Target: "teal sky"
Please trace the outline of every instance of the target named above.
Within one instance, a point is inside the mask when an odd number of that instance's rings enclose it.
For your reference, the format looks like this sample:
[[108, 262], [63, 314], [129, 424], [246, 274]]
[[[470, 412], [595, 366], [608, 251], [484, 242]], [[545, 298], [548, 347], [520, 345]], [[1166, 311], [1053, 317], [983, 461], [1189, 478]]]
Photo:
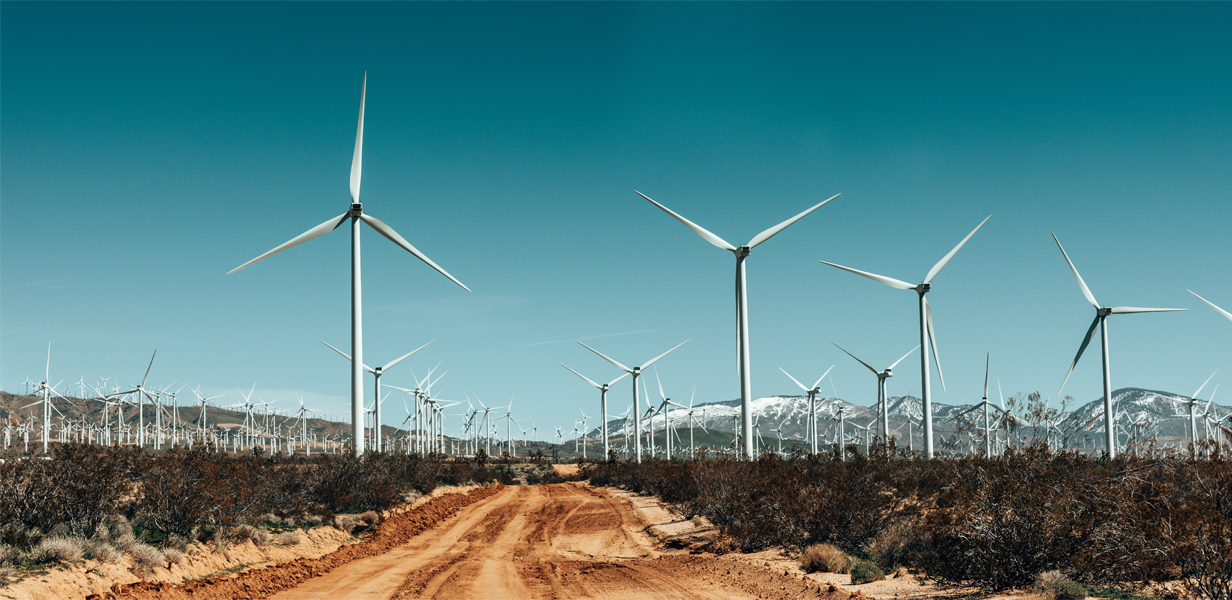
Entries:
[[[155, 348], [154, 384], [184, 376], [216, 393], [251, 386], [289, 410], [301, 385], [311, 408], [346, 414], [349, 368], [316, 339], [349, 347], [349, 233], [339, 230], [236, 273], [224, 273], [345, 209], [361, 79], [367, 71], [363, 205], [475, 291], [468, 294], [370, 230], [364, 230], [365, 359], [374, 366], [437, 339], [382, 380], [403, 387], [441, 361], [441, 396], [460, 400], [467, 389], [490, 404], [513, 400], [517, 420], [545, 429], [598, 413], [598, 393], [556, 364], [557, 360], [603, 382], [619, 373], [572, 341], [580, 339], [626, 364], [639, 363], [684, 340], [693, 340], [660, 363], [664, 386], [674, 399], [736, 399], [733, 260], [634, 194], [637, 189], [735, 244], [838, 192], [843, 195], [756, 249], [748, 264], [754, 396], [795, 392], [779, 366], [810, 382], [831, 365], [838, 394], [861, 405], [875, 401], [875, 379], [830, 342], [882, 367], [918, 343], [916, 296], [819, 264], [821, 259], [914, 282], [988, 214], [993, 216], [937, 278], [931, 295], [947, 390], [935, 387], [939, 403], [979, 401], [985, 352], [1006, 393], [1056, 391], [1093, 315], [1048, 233], [1054, 230], [1101, 304], [1189, 308], [1187, 313], [1112, 317], [1112, 384], [1190, 393], [1217, 367], [1216, 383], [1232, 375], [1232, 324], [1185, 292], [1187, 288], [1232, 311], [1232, 3], [26, 3], [0, 2], [0, 386], [12, 392], [41, 377], [50, 340], [52, 380], [138, 382]], [[1098, 347], [1090, 348], [1064, 390], [1083, 403], [1100, 396]], [[919, 393], [918, 359], [908, 359], [890, 382], [890, 394]], [[614, 389], [612, 412], [622, 413], [630, 395], [627, 379]], [[385, 423], [404, 417], [396, 396]]]

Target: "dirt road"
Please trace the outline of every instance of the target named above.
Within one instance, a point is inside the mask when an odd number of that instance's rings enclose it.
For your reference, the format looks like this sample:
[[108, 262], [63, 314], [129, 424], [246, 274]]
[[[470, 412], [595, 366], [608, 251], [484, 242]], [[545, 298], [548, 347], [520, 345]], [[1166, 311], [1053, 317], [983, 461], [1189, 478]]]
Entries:
[[468, 598], [684, 598], [824, 597], [815, 583], [809, 587], [797, 577], [707, 555], [661, 554], [627, 504], [600, 491], [574, 484], [505, 487], [502, 491], [468, 506], [463, 512], [384, 554], [349, 563], [272, 597], [281, 600], [315, 599]]

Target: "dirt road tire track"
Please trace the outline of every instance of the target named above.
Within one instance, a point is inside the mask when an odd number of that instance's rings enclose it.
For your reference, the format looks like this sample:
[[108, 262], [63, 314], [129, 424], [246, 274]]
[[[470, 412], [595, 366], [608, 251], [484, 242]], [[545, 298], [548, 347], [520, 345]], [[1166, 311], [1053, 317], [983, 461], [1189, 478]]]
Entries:
[[390, 517], [380, 524], [374, 534], [364, 541], [344, 546], [319, 558], [298, 560], [244, 572], [234, 576], [218, 576], [172, 585], [163, 582], [114, 585], [110, 593], [91, 596], [90, 599], [106, 600], [185, 599], [254, 600], [267, 598], [278, 592], [295, 587], [344, 565], [366, 558], [385, 554], [445, 520], [456, 515], [470, 505], [500, 493], [505, 486], [475, 489], [465, 494], [448, 494], [435, 498], [412, 510]]
[[673, 599], [821, 598], [846, 600], [859, 595], [811, 584], [793, 575], [722, 557], [660, 550], [627, 501], [600, 490], [573, 483], [529, 486], [502, 486], [443, 496], [405, 514], [387, 519], [373, 537], [316, 560], [303, 559], [230, 577], [217, 577], [174, 586], [150, 583], [115, 587], [109, 598], [271, 598], [275, 600], [408, 600], [413, 598], [480, 599], [544, 598]]

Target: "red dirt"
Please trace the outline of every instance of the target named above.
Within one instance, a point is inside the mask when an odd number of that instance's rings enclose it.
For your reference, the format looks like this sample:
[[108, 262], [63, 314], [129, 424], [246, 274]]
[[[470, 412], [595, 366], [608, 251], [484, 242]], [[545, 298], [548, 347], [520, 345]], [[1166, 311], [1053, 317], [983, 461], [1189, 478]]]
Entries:
[[795, 573], [714, 555], [663, 550], [646, 532], [647, 524], [637, 517], [629, 503], [603, 490], [572, 484], [502, 486], [443, 496], [409, 512], [388, 518], [369, 540], [348, 546], [315, 560], [304, 559], [230, 576], [199, 580], [176, 586], [149, 583], [114, 587], [108, 598], [272, 598], [282, 600], [354, 598], [389, 599], [430, 598], [637, 598], [730, 599], [786, 597], [840, 599], [860, 598], [864, 595], [808, 580]]

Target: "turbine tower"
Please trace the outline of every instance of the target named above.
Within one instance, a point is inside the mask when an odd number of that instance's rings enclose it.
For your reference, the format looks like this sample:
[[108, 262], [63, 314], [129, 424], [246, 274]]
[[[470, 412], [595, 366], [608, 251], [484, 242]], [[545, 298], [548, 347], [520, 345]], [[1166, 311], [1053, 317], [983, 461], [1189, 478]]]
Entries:
[[1054, 233], [1052, 235], [1077, 281], [1084, 296], [1096, 310], [1096, 315], [1086, 334], [1061, 386], [1062, 390], [1082, 354], [1090, 342], [1097, 327], [1101, 330], [1103, 365], [1104, 415], [1105, 441], [1109, 459], [1115, 457], [1116, 450], [1114, 417], [1112, 405], [1108, 343], [1108, 336], [1106, 318], [1113, 314], [1123, 314], [1182, 311], [1188, 309], [1120, 307], [1103, 307], [1098, 303], [1080, 275]]
[[640, 429], [641, 419], [636, 418], [639, 405], [637, 382], [641, 372], [665, 356], [691, 340], [687, 340], [638, 367], [630, 368], [608, 357], [579, 341], [577, 343], [598, 355], [614, 366], [628, 374], [632, 374], [633, 390], [633, 400], [636, 441], [635, 445], [637, 462], [641, 463], [641, 446]]
[[[680, 222], [716, 247], [732, 252], [736, 259], [736, 274], [735, 278], [737, 323], [737, 348], [741, 387], [742, 430], [747, 433], [752, 429], [750, 354], [749, 347], [745, 261], [753, 248], [769, 239], [790, 225], [837, 197], [837, 194], [809, 208], [793, 217], [758, 234], [745, 245], [738, 248], [712, 233], [646, 196], [640, 192], [635, 192]], [[745, 434], [745, 457], [751, 459], [754, 455], [754, 442], [752, 436]]]
[[363, 82], [356, 140], [349, 182], [351, 202], [348, 211], [338, 217], [334, 217], [277, 247], [228, 272], [230, 274], [289, 248], [323, 235], [341, 226], [349, 219], [351, 223], [351, 292], [352, 308], [351, 415], [353, 432], [354, 450], [357, 455], [364, 453], [364, 409], [362, 399], [363, 394], [362, 305], [360, 234], [360, 221], [364, 222], [385, 237], [469, 292], [469, 288], [445, 271], [382, 221], [364, 212], [360, 199], [364, 105], [366, 94], [366, 71]]
[[931, 344], [934, 359], [937, 364], [938, 373], [944, 390], [945, 383], [936, 347], [933, 323], [930, 305], [926, 299], [926, 295], [931, 289], [931, 281], [948, 263], [952, 258], [992, 215], [989, 215], [954, 248], [930, 269], [922, 283], [914, 285], [895, 279], [858, 270], [825, 261], [820, 262], [873, 280], [897, 289], [917, 291], [920, 320], [920, 347], [925, 348], [921, 353], [922, 398], [924, 417], [924, 429], [926, 452], [927, 458], [934, 458], [934, 438], [932, 420], [930, 373], [927, 348]]

